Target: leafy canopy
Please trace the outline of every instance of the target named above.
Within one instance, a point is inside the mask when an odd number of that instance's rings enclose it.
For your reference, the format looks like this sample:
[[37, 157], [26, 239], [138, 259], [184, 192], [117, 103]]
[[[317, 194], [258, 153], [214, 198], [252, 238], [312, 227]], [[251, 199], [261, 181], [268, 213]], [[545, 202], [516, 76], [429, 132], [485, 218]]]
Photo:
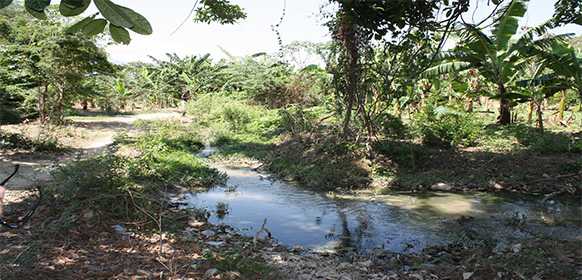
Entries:
[[[119, 43], [125, 44], [129, 44], [131, 40], [131, 36], [129, 31], [143, 35], [149, 35], [153, 33], [152, 27], [148, 20], [143, 16], [130, 8], [119, 5], [109, 0], [62, 0], [59, 5], [59, 13], [66, 17], [72, 17], [80, 15], [87, 10], [91, 3], [95, 5], [99, 13], [86, 17], [69, 28], [68, 33], [74, 33], [81, 32], [87, 35], [92, 36], [102, 33], [108, 30], [113, 40]], [[227, 0], [201, 0], [202, 6], [198, 7], [195, 21], [207, 23], [216, 22], [223, 24], [232, 24], [241, 19], [245, 19], [246, 15], [244, 11], [240, 6], [232, 4]], [[51, 4], [51, 0], [24, 0], [24, 6], [27, 12], [34, 17], [42, 20], [47, 19], [46, 11]], [[0, 0], [0, 9], [5, 8], [12, 4], [13, 0]]]

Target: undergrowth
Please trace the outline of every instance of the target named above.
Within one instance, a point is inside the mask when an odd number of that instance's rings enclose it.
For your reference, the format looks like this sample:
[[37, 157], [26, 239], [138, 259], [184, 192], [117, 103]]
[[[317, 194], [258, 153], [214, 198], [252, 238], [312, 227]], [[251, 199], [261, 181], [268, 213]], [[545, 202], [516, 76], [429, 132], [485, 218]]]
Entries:
[[0, 149], [13, 149], [26, 150], [34, 152], [59, 152], [65, 150], [58, 142], [56, 138], [50, 137], [40, 137], [33, 139], [26, 137], [20, 134], [0, 132]]

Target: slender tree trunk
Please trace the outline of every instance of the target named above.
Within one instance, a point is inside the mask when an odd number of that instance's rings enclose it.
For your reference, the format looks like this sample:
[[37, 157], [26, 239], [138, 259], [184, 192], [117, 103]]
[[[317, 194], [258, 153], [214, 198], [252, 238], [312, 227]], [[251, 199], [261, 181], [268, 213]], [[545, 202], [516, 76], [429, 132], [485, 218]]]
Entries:
[[400, 102], [396, 102], [394, 106], [394, 112], [395, 116], [398, 116], [396, 117], [401, 118], [402, 114], [401, 105], [400, 107]]
[[38, 108], [39, 116], [39, 120], [41, 124], [46, 124], [48, 121], [47, 103], [48, 91], [48, 85], [46, 84], [40, 87], [39, 87]]
[[466, 106], [466, 111], [470, 113], [474, 111], [474, 102], [473, 98], [469, 96], [467, 99]]
[[506, 125], [511, 124], [511, 110], [510, 101], [506, 96], [506, 89], [504, 85], [499, 83], [498, 87], [500, 99], [500, 106], [499, 110], [498, 123], [502, 125]]
[[351, 17], [344, 12], [341, 24], [339, 31], [340, 32], [339, 37], [343, 46], [346, 56], [345, 68], [347, 72], [346, 90], [345, 94], [346, 104], [343, 126], [343, 137], [347, 138], [349, 131], [349, 126], [351, 121], [353, 109], [358, 95], [359, 61], [359, 56], [356, 33]]
[[54, 115], [54, 122], [57, 124], [62, 124], [64, 119], [64, 90], [66, 90], [62, 87], [57, 87], [57, 98], [53, 115]]
[[560, 123], [563, 122], [564, 118], [564, 114], [566, 105], [566, 96], [565, 91], [562, 91], [560, 97], [559, 107], [558, 112], [558, 120]]
[[542, 101], [538, 101], [537, 104], [536, 113], [537, 111], [537, 127], [539, 128], [541, 133], [544, 133], [543, 114], [543, 103]]
[[527, 119], [527, 123], [530, 124], [532, 123], [534, 107], [535, 107], [535, 103], [532, 101], [530, 101], [529, 104]]

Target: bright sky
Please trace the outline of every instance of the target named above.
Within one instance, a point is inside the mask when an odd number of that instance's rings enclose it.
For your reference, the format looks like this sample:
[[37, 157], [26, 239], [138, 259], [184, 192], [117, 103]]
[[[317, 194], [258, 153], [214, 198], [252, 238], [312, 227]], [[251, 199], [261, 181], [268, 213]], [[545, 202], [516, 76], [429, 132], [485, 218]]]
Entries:
[[[281, 16], [284, 0], [232, 0], [245, 9], [248, 15], [247, 19], [239, 24], [223, 26], [217, 25], [195, 24], [190, 18], [178, 32], [171, 34], [187, 16], [193, 5], [194, 0], [148, 1], [126, 0], [117, 0], [116, 3], [130, 7], [141, 13], [149, 19], [154, 29], [154, 34], [149, 36], [142, 36], [132, 33], [133, 42], [128, 46], [118, 45], [109, 46], [108, 51], [113, 61], [119, 63], [135, 61], [149, 61], [148, 55], [161, 57], [166, 53], [176, 53], [180, 55], [196, 55], [209, 53], [214, 57], [225, 57], [220, 47], [235, 55], [246, 55], [261, 52], [275, 52], [278, 48], [275, 34], [271, 31], [271, 25], [276, 24]], [[289, 43], [296, 40], [318, 42], [323, 42], [329, 40], [326, 28], [322, 26], [320, 7], [326, 4], [329, 0], [287, 0], [287, 14], [280, 30], [284, 43]], [[551, 17], [555, 0], [531, 0], [528, 13], [524, 18], [524, 23], [531, 26], [542, 23]], [[565, 32], [582, 34], [582, 28], [578, 26], [568, 26], [556, 32]], [[480, 0], [480, 6], [485, 8], [486, 0]], [[484, 10], [480, 9], [476, 17], [483, 16]]]

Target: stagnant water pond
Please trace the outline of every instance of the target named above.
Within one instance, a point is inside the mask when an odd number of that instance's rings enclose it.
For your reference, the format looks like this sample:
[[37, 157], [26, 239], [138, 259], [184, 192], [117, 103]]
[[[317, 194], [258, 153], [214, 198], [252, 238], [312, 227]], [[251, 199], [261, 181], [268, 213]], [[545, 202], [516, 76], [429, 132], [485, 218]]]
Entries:
[[[529, 198], [521, 196], [504, 196], [484, 193], [462, 194], [439, 193], [407, 194], [397, 194], [375, 197], [333, 198], [323, 193], [313, 191], [279, 180], [272, 179], [251, 169], [213, 166], [229, 176], [226, 186], [217, 186], [206, 192], [186, 194], [181, 200], [191, 207], [207, 209], [211, 214], [210, 222], [218, 224], [223, 223], [238, 229], [243, 235], [254, 236], [266, 219], [266, 226], [276, 240], [285, 245], [302, 247], [325, 251], [343, 249], [352, 249], [365, 253], [372, 249], [381, 249], [397, 252], [417, 252], [428, 246], [459, 242], [494, 242], [500, 246], [510, 246], [525, 238], [544, 237], [569, 240], [582, 239], [582, 208], [580, 200], [563, 201], [552, 199], [544, 201], [540, 198]], [[207, 149], [200, 154], [206, 156], [213, 150]]]

